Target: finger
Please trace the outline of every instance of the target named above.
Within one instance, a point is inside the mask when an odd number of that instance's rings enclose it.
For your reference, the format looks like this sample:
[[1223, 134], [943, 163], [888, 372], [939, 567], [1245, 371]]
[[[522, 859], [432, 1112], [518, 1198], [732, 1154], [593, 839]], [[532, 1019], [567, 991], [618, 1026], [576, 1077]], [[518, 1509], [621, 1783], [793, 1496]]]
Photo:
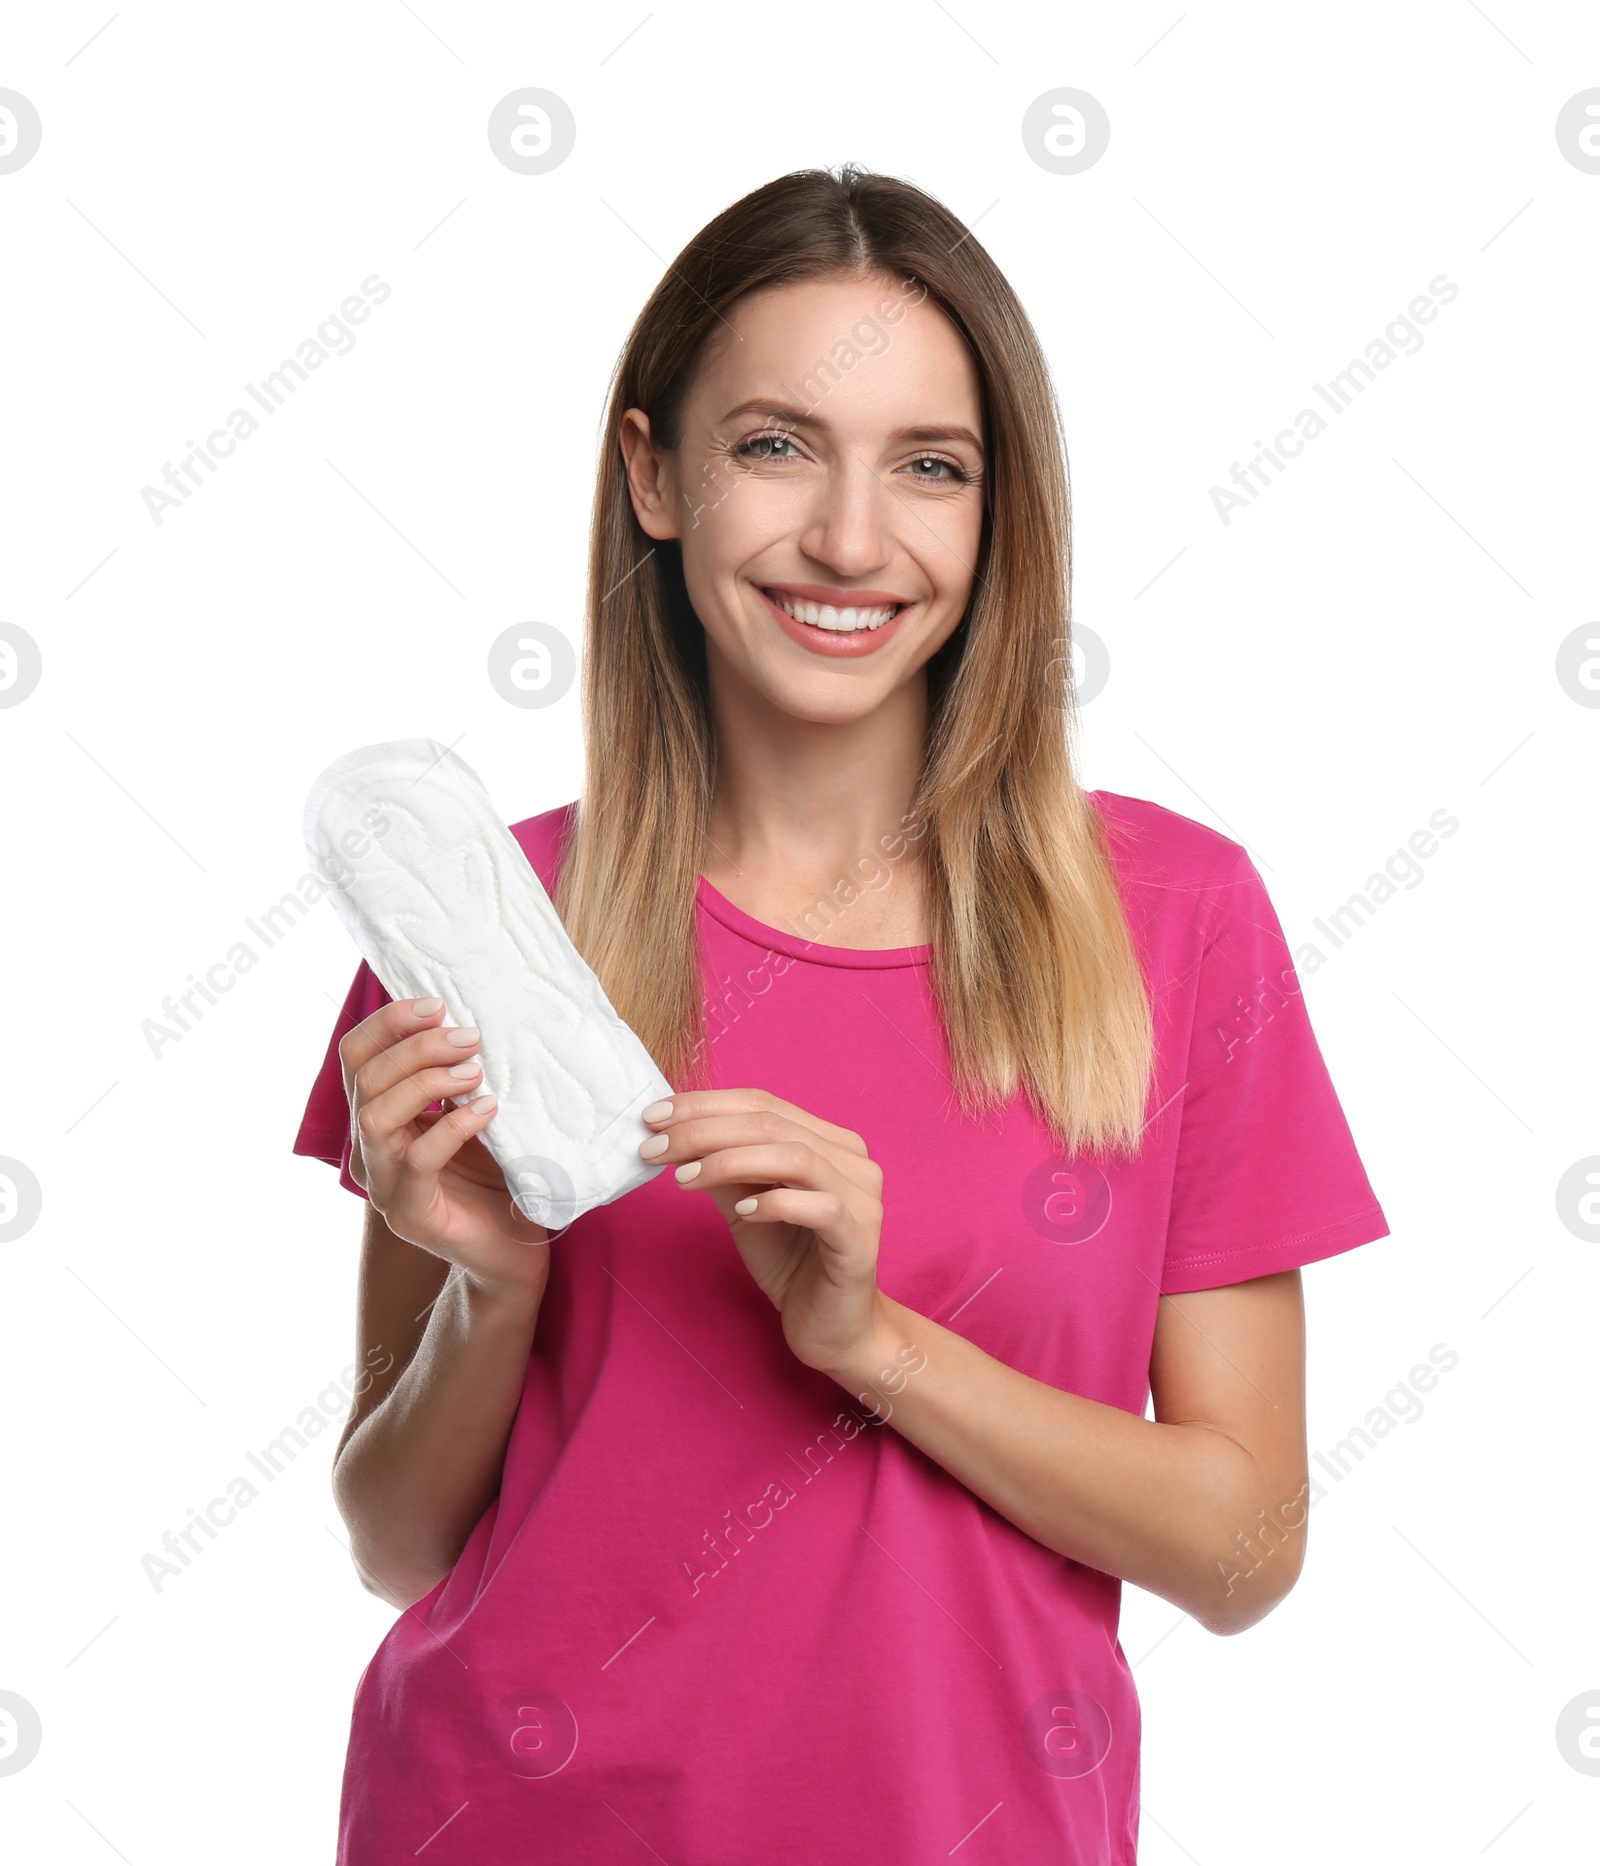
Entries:
[[668, 1098], [671, 1111], [654, 1119], [647, 1111], [644, 1118], [654, 1131], [663, 1131], [685, 1119], [711, 1114], [742, 1114], [773, 1113], [791, 1120], [846, 1151], [866, 1157], [867, 1149], [861, 1136], [853, 1131], [825, 1121], [803, 1109], [764, 1090], [734, 1089], [682, 1091]]
[[483, 1095], [462, 1107], [450, 1109], [423, 1133], [390, 1154], [387, 1162], [389, 1187], [402, 1204], [419, 1208], [428, 1204], [435, 1194], [440, 1173], [467, 1140], [483, 1132], [498, 1109], [493, 1095]]
[[662, 1166], [708, 1157], [711, 1153], [742, 1145], [804, 1144], [814, 1149], [855, 1184], [876, 1196], [882, 1189], [882, 1170], [864, 1154], [840, 1146], [815, 1128], [777, 1112], [764, 1109], [745, 1113], [705, 1113], [676, 1121], [640, 1145], [640, 1157]]
[[740, 1221], [750, 1223], [781, 1223], [812, 1231], [820, 1237], [830, 1237], [845, 1218], [844, 1208], [832, 1195], [789, 1188], [775, 1188], [746, 1196], [735, 1203], [732, 1209]]
[[381, 1051], [424, 1028], [434, 1025], [444, 1012], [444, 1001], [438, 998], [396, 1000], [384, 1006], [353, 1027], [340, 1041], [339, 1048], [347, 1096], [351, 1090], [356, 1071]]
[[674, 1175], [679, 1186], [709, 1192], [730, 1186], [785, 1186], [826, 1193], [844, 1200], [855, 1195], [856, 1189], [835, 1164], [807, 1141], [725, 1147], [679, 1166]]
[[[444, 1030], [427, 1030], [375, 1055], [358, 1067], [351, 1091], [351, 1106], [356, 1114], [376, 1105], [405, 1108], [400, 1121], [414, 1120], [428, 1105], [449, 1095], [471, 1095], [484, 1087], [484, 1058], [479, 1053], [484, 1037], [473, 1023]], [[428, 1090], [418, 1102], [421, 1083]]]
[[[493, 1154], [484, 1146], [468, 1146], [454, 1154], [452, 1162], [454, 1171], [475, 1184], [488, 1188], [497, 1188], [504, 1182], [504, 1174]], [[415, 1126], [420, 1136], [455, 1110], [451, 1108], [430, 1108], [417, 1117]]]
[[779, 1186], [752, 1192], [734, 1202], [728, 1215], [730, 1224], [737, 1227], [762, 1223], [785, 1224], [810, 1233], [816, 1243], [823, 1262], [851, 1274], [867, 1275], [876, 1260], [875, 1229], [868, 1216], [854, 1209], [851, 1204], [828, 1193]]
[[463, 1071], [452, 1092], [459, 1094], [475, 1082], [481, 1072], [481, 1032], [476, 1026], [437, 1026], [411, 1034], [371, 1056], [356, 1068], [351, 1085], [352, 1106], [361, 1106], [424, 1068], [451, 1068], [464, 1062], [473, 1062], [477, 1067]]
[[360, 1155], [369, 1177], [369, 1196], [375, 1193], [381, 1202], [389, 1197], [409, 1145], [417, 1136], [417, 1119], [436, 1102], [453, 1109], [452, 1097], [471, 1094], [482, 1086], [481, 1068], [462, 1078], [451, 1073], [460, 1064], [434, 1066], [403, 1077], [382, 1093], [368, 1098], [362, 1088], [368, 1063], [357, 1075], [352, 1104], [353, 1153]]
[[474, 1058], [462, 1063], [440, 1064], [402, 1077], [382, 1093], [367, 1097], [360, 1086], [362, 1078], [358, 1075], [353, 1122], [365, 1145], [389, 1146], [397, 1136], [407, 1136], [420, 1115], [435, 1103], [449, 1103], [456, 1097], [475, 1095], [483, 1086], [482, 1070]]

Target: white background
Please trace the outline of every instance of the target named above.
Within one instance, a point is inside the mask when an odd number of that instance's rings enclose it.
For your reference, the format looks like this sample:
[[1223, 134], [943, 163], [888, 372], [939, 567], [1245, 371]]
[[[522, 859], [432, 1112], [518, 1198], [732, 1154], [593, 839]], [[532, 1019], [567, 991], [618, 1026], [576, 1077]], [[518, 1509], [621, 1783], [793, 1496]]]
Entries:
[[[1560, 1222], [1556, 1183], [1600, 1145], [1592, 1083], [1596, 735], [1600, 716], [1557, 683], [1557, 646], [1594, 617], [1595, 325], [1600, 180], [1563, 159], [1553, 126], [1564, 101], [1600, 81], [1600, 16], [1576, 5], [1102, 6], [1051, 17], [1003, 4], [526, 9], [281, 4], [37, 8], [11, 16], [1, 75], [43, 118], [40, 153], [0, 181], [5, 377], [0, 614], [41, 646], [39, 689], [0, 717], [7, 893], [0, 1149], [38, 1175], [43, 1216], [0, 1250], [7, 1510], [1, 1685], [39, 1710], [44, 1747], [0, 1788], [7, 1857], [26, 1863], [329, 1860], [352, 1690], [394, 1614], [357, 1584], [328, 1486], [329, 1432], [158, 1593], [140, 1565], [351, 1361], [359, 1204], [289, 1146], [357, 955], [324, 902], [159, 1060], [140, 1028], [305, 872], [299, 809], [314, 775], [351, 746], [420, 733], [456, 744], [512, 822], [577, 794], [577, 694], [544, 711], [510, 707], [485, 678], [488, 643], [520, 620], [580, 633], [586, 527], [605, 382], [630, 323], [675, 251], [728, 202], [786, 170], [854, 159], [927, 187], [977, 230], [1041, 331], [1063, 405], [1075, 497], [1076, 617], [1109, 647], [1110, 682], [1083, 712], [1088, 783], [1161, 801], [1248, 844], [1295, 947], [1440, 808], [1460, 820], [1422, 872], [1304, 982], [1314, 1024], [1393, 1236], [1308, 1270], [1310, 1448], [1327, 1452], [1443, 1342], [1460, 1364], [1315, 1507], [1306, 1573], [1273, 1615], [1228, 1641], [1130, 1587], [1122, 1630], [1145, 1710], [1142, 1859], [1156, 1866], [1235, 1860], [1575, 1862], [1593, 1855], [1600, 1787], [1557, 1749], [1561, 1707], [1600, 1692], [1591, 1434], [1596, 1245]], [[357, 338], [158, 526], [140, 495], [374, 272], [394, 288]], [[1441, 273], [1460, 295], [1277, 482], [1224, 526], [1209, 494]], [[539, 177], [495, 161], [484, 130], [494, 103], [527, 84], [563, 96], [579, 124], [573, 156]], [[1071, 85], [1105, 105], [1111, 146], [1084, 174], [1049, 174], [1023, 148], [1022, 113], [1045, 89]]]

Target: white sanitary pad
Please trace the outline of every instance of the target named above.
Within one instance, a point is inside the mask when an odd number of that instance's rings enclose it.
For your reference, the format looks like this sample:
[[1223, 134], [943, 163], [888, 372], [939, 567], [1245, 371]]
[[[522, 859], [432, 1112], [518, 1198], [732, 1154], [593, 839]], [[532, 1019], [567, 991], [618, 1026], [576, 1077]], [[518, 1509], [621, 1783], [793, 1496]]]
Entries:
[[377, 977], [394, 999], [437, 995], [446, 1002], [445, 1024], [477, 1025], [484, 1076], [469, 1094], [493, 1091], [500, 1103], [482, 1137], [522, 1211], [552, 1231], [645, 1183], [663, 1169], [640, 1159], [636, 1149], [649, 1132], [639, 1111], [673, 1091], [638, 1038], [611, 1006], [596, 975], [573, 946], [542, 883], [472, 769], [441, 743], [420, 737], [363, 747], [338, 759], [319, 776], [308, 799], [302, 824], [307, 848], [336, 910]]

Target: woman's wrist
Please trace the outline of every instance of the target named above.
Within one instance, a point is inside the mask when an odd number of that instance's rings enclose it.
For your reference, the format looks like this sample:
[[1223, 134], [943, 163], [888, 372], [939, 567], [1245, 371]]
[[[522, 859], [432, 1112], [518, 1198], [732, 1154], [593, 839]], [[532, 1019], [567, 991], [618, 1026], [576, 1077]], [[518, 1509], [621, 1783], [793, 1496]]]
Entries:
[[461, 1274], [461, 1292], [470, 1324], [494, 1329], [524, 1330], [531, 1333], [541, 1307], [548, 1275], [538, 1278], [530, 1284], [494, 1282], [464, 1270]]
[[868, 1408], [886, 1412], [910, 1373], [926, 1361], [925, 1344], [919, 1345], [915, 1324], [924, 1319], [876, 1289], [868, 1326], [852, 1349], [822, 1370]]

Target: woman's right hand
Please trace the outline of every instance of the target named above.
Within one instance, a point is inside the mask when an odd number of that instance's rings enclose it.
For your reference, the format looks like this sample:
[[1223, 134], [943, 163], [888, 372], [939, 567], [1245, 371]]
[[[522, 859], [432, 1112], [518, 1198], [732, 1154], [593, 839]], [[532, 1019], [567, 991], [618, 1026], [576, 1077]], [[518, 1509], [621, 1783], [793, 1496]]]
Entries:
[[[454, 1264], [489, 1292], [541, 1295], [549, 1274], [549, 1231], [523, 1215], [514, 1204], [500, 1166], [478, 1137], [494, 1116], [496, 1100], [488, 1093], [461, 1107], [449, 1106], [449, 1097], [471, 1092], [483, 1079], [476, 1057], [482, 1039], [478, 1030], [440, 1026], [445, 1004], [438, 998], [390, 1002], [343, 1036], [339, 1048], [352, 1122], [351, 1174], [394, 1234]], [[446, 1102], [445, 1109], [428, 1112], [433, 1102]]]

